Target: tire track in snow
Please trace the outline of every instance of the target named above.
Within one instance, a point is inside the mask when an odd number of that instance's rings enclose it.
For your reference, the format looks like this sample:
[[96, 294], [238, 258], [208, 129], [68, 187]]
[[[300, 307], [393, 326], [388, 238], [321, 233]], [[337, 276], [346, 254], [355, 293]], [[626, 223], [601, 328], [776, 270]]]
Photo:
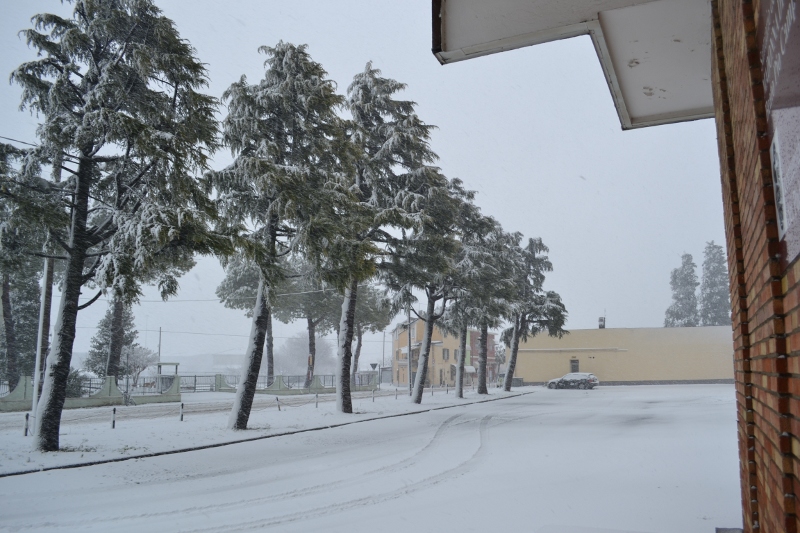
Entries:
[[[83, 526], [127, 522], [131, 520], [159, 518], [183, 514], [202, 513], [227, 510], [259, 504], [265, 504], [312, 495], [334, 489], [362, 483], [368, 477], [372, 477], [390, 472], [398, 472], [416, 465], [426, 455], [435, 449], [438, 442], [453, 422], [463, 416], [463, 413], [450, 416], [440, 424], [429, 441], [411, 456], [397, 461], [389, 465], [383, 466], [349, 478], [270, 495], [209, 505], [174, 508], [163, 511], [125, 515], [118, 515], [108, 518], [99, 517], [85, 520], [49, 522], [34, 524], [30, 523], [15, 527], [15, 531], [38, 530], [53, 526], [77, 528]], [[264, 480], [258, 480], [250, 483], [238, 483], [225, 486], [214, 485], [214, 489], [220, 492], [252, 486], [265, 486]], [[215, 476], [193, 476], [174, 481], [169, 481], [166, 483], [181, 483], [196, 479], [208, 479], [231, 474], [230, 469]], [[128, 489], [127, 485], [119, 489]], [[314, 456], [310, 454], [301, 457]]]
[[355, 508], [387, 502], [459, 477], [467, 473], [481, 457], [484, 453], [487, 436], [487, 427], [493, 415], [487, 415], [480, 420], [479, 427], [479, 445], [471, 456], [457, 465], [451, 468], [400, 488], [377, 495], [372, 495], [347, 501], [323, 506], [270, 518], [237, 523], [226, 523], [225, 525], [199, 529], [184, 529], [180, 533], [203, 533], [217, 531], [243, 531], [281, 525], [311, 518], [320, 518], [332, 513], [348, 511]]
[[[265, 497], [255, 498], [259, 502], [278, 501], [297, 496], [303, 496], [313, 494], [327, 490], [362, 482], [365, 478], [389, 472], [397, 472], [411, 467], [418, 463], [422, 457], [432, 450], [446, 431], [454, 422], [464, 414], [457, 414], [451, 416], [441, 423], [429, 441], [421, 448], [412, 454], [389, 465], [384, 466], [344, 479], [294, 490]], [[219, 490], [225, 490], [256, 486], [266, 487], [272, 483], [265, 483], [261, 480], [255, 480], [248, 483], [237, 483], [218, 486]], [[205, 479], [226, 476], [232, 472], [224, 471], [215, 476], [200, 476]], [[310, 454], [301, 457], [317, 456], [315, 454]], [[271, 464], [260, 468], [269, 468]], [[252, 472], [252, 467], [245, 470]], [[233, 503], [239, 505], [239, 501]], [[223, 506], [229, 504], [217, 504]], [[210, 508], [206, 505], [205, 509]]]

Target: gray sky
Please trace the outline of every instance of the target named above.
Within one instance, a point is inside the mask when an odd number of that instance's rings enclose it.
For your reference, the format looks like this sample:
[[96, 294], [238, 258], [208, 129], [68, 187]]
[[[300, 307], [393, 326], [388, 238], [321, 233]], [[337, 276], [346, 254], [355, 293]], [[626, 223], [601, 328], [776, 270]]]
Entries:
[[[560, 292], [570, 314], [568, 329], [596, 328], [598, 317], [606, 313], [608, 327], [660, 327], [670, 299], [669, 274], [685, 251], [692, 254], [700, 272], [704, 243], [711, 240], [724, 245], [721, 193], [714, 123], [708, 120], [623, 132], [589, 37], [580, 37], [441, 67], [430, 51], [430, 0], [363, 1], [155, 0], [208, 66], [211, 82], [208, 92], [217, 97], [244, 73], [254, 83], [263, 75], [263, 57], [256, 48], [282, 41], [308, 44], [311, 56], [323, 65], [343, 92], [369, 59], [388, 76], [409, 84], [403, 97], [417, 101], [420, 118], [437, 126], [432, 145], [447, 176], [461, 178], [468, 187], [479, 192], [476, 202], [486, 214], [496, 216], [507, 230], [543, 238], [555, 270], [547, 277], [546, 288]], [[162, 356], [243, 352], [250, 325], [242, 312], [227, 310], [212, 300], [223, 273], [215, 259], [203, 259], [181, 282], [182, 290], [173, 303], [144, 302], [136, 310], [138, 328], [241, 336], [163, 334]], [[35, 55], [17, 36], [35, 12], [70, 12], [57, 0], [29, 0], [3, 3], [0, 21], [0, 71], [6, 74]], [[0, 83], [0, 135], [35, 142], [36, 117], [18, 111], [20, 90], [15, 86]], [[106, 309], [101, 301], [81, 313], [75, 351], [87, 351], [93, 328]], [[381, 336], [374, 336], [365, 344], [363, 362], [381, 360]], [[276, 337], [286, 337], [303, 329], [300, 323], [287, 326], [276, 324]], [[139, 340], [154, 348], [158, 334], [141, 332]], [[228, 153], [218, 153], [212, 166], [219, 168], [231, 160]], [[158, 300], [156, 291], [150, 289], [143, 300]]]

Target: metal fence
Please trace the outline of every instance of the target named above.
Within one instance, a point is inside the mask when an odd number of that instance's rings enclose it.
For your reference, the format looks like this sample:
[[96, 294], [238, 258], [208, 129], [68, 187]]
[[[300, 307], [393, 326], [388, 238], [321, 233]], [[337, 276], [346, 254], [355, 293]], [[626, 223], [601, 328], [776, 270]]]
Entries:
[[[117, 384], [121, 391], [131, 396], [152, 395], [162, 394], [171, 389], [176, 375], [163, 375], [139, 376], [135, 384], [133, 379], [129, 377], [121, 377]], [[237, 374], [197, 374], [180, 376], [180, 393], [208, 392], [217, 392], [217, 375], [222, 377], [223, 386], [236, 388], [241, 377]], [[67, 397], [74, 398], [88, 397], [101, 390], [104, 384], [104, 378], [81, 376], [69, 383], [67, 389]], [[306, 381], [305, 375], [292, 375], [290, 376], [274, 376], [273, 382], [280, 380], [278, 387], [282, 389], [303, 389]], [[376, 386], [378, 379], [377, 372], [356, 373], [355, 380], [355, 386]], [[315, 380], [322, 388], [335, 388], [335, 375], [316, 375]], [[267, 389], [271, 384], [264, 375], [259, 375], [256, 386], [257, 390]], [[8, 381], [0, 381], [0, 398], [10, 393]]]
[[182, 393], [207, 392], [214, 392], [216, 389], [216, 374], [208, 374], [206, 375], [201, 375], [181, 376], [180, 389]]
[[369, 372], [367, 373], [356, 373], [355, 378], [355, 386], [373, 386], [377, 385], [378, 379], [378, 372]]
[[157, 395], [166, 393], [172, 386], [176, 377], [175, 375], [162, 375], [141, 376], [137, 379], [135, 384], [131, 378], [121, 378], [118, 382], [118, 388], [122, 391], [130, 396]]
[[[284, 376], [280, 375], [273, 377], [271, 382], [266, 375], [259, 375], [257, 379], [256, 386], [256, 390], [263, 390], [274, 384], [277, 387], [287, 389], [302, 389], [305, 383], [305, 375]], [[227, 374], [222, 376], [226, 385], [235, 389], [240, 381], [240, 375], [229, 375]], [[329, 378], [330, 386], [333, 387], [335, 376], [317, 376], [320, 378]], [[275, 383], [279, 381], [281, 383]]]
[[335, 375], [318, 375], [320, 376], [315, 376], [322, 387], [327, 388], [335, 388]]
[[[180, 389], [182, 393], [207, 392], [217, 392], [219, 387], [236, 388], [241, 378], [239, 374], [210, 374], [180, 375]], [[256, 384], [256, 390], [264, 390], [271, 386], [281, 389], [303, 389], [306, 381], [306, 375], [280, 375], [274, 376], [272, 382], [268, 381], [267, 375], [259, 375]], [[360, 386], [377, 386], [377, 372], [356, 373], [355, 385]], [[325, 388], [335, 388], [335, 375], [314, 375], [316, 385]], [[123, 389], [122, 383], [119, 388]]]
[[71, 377], [67, 380], [66, 395], [67, 398], [84, 398], [90, 396], [100, 390], [103, 386], [105, 379], [103, 378], [95, 378], [84, 376]]

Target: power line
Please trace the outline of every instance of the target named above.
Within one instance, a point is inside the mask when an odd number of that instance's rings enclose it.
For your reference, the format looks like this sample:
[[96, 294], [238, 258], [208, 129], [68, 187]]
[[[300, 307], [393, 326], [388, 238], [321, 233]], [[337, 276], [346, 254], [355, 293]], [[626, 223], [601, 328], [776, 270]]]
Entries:
[[0, 139], [3, 139], [31, 146], [35, 147], [39, 146], [38, 145], [16, 139], [11, 138], [3, 136], [0, 136]]
[[[215, 298], [217, 299], [182, 299], [160, 300], [139, 300], [139, 303], [170, 303], [199, 302], [216, 302], [221, 303], [221, 299]], [[321, 289], [319, 290], [304, 291], [278, 294], [272, 295], [275, 297], [287, 296], [325, 292], [334, 292], [333, 289]], [[238, 297], [236, 298], [226, 298], [226, 300], [254, 300], [258, 297]], [[103, 301], [107, 302], [112, 300], [105, 298], [100, 298], [95, 301]], [[368, 283], [363, 285], [359, 285], [360, 289], [362, 287], [368, 286]]]

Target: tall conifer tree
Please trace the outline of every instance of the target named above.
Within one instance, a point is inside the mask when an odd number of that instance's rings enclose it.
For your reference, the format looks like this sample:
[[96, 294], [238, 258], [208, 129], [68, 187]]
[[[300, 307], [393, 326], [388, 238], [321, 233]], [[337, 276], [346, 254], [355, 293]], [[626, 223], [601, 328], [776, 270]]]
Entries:
[[696, 266], [690, 254], [682, 254], [682, 265], [671, 272], [670, 284], [673, 294], [673, 302], [665, 312], [665, 327], [694, 327], [699, 325], [699, 317], [696, 293], [696, 289], [699, 284], [696, 273]]
[[77, 317], [82, 286], [93, 281], [119, 295], [133, 299], [139, 292], [136, 274], [158, 251], [169, 245], [183, 245], [205, 252], [211, 249], [205, 222], [215, 213], [194, 172], [205, 168], [209, 150], [216, 148], [216, 100], [197, 91], [207, 85], [206, 70], [187, 41], [181, 39], [172, 21], [163, 16], [151, 0], [75, 0], [72, 18], [43, 13], [33, 17], [34, 28], [21, 31], [29, 46], [37, 50], [39, 57], [16, 68], [11, 79], [22, 86], [22, 106], [38, 113], [43, 120], [37, 131], [40, 145], [35, 154], [43, 161], [59, 163], [69, 178], [47, 187], [30, 175], [31, 189], [58, 196], [70, 218], [66, 226], [53, 225], [49, 230], [66, 265], [53, 347], [49, 354], [35, 425], [37, 448], [42, 451], [53, 451], [59, 448], [60, 417], [65, 397]]
[[416, 115], [414, 102], [396, 99], [395, 94], [405, 88], [405, 84], [381, 76], [380, 71], [368, 63], [363, 71], [356, 75], [348, 88], [346, 106], [353, 116], [348, 124], [349, 142], [352, 148], [347, 186], [353, 202], [349, 203], [346, 213], [347, 224], [341, 226], [338, 236], [328, 244], [326, 279], [344, 292], [339, 329], [337, 379], [337, 410], [352, 414], [350, 380], [358, 285], [375, 275], [381, 258], [391, 253], [392, 244], [396, 243], [398, 230], [421, 227], [426, 201], [433, 188], [446, 186], [446, 180], [432, 164], [438, 158], [429, 145], [432, 126], [425, 123]]
[[711, 241], [705, 244], [702, 278], [700, 290], [700, 319], [703, 326], [731, 325], [731, 312], [729, 286], [726, 257], [723, 247]]
[[336, 139], [342, 137], [342, 124], [335, 111], [344, 99], [335, 93], [335, 85], [321, 65], [311, 59], [306, 46], [280, 42], [274, 47], [263, 46], [258, 50], [266, 55], [264, 79], [251, 85], [244, 76], [225, 91], [223, 98], [229, 112], [223, 123], [224, 142], [233, 152], [236, 160], [223, 171], [209, 173], [210, 182], [219, 193], [219, 206], [227, 225], [239, 226], [243, 243], [240, 260], [257, 268], [259, 279], [250, 338], [229, 423], [231, 429], [246, 429], [266, 341], [268, 357], [268, 381], [272, 378], [271, 362], [272, 344], [271, 325], [274, 288], [286, 277], [280, 258], [299, 248], [309, 249], [324, 241], [326, 225], [336, 218], [331, 213], [336, 191], [330, 186], [336, 179]]
[[111, 302], [104, 316], [97, 325], [96, 334], [91, 338], [89, 353], [83, 364], [85, 369], [101, 377], [108, 375], [119, 376], [119, 361], [110, 374], [108, 370], [109, 355], [112, 348], [114, 333], [118, 332], [119, 339], [116, 341], [119, 345], [120, 352], [132, 346], [135, 342], [138, 335], [134, 321], [135, 317], [130, 304], [122, 304], [118, 319], [119, 323], [115, 325], [116, 308], [121, 302], [115, 300]]
[[552, 265], [545, 253], [549, 250], [540, 239], [529, 239], [525, 248], [518, 248], [518, 260], [516, 279], [517, 292], [510, 305], [508, 317], [513, 326], [502, 333], [503, 340], [510, 348], [507, 370], [504, 382], [504, 390], [511, 391], [520, 341], [526, 341], [529, 336], [534, 336], [546, 330], [549, 336], [560, 338], [567, 333], [563, 328], [567, 318], [567, 312], [559, 294], [553, 291], [544, 292], [543, 287], [546, 272], [552, 271]]

